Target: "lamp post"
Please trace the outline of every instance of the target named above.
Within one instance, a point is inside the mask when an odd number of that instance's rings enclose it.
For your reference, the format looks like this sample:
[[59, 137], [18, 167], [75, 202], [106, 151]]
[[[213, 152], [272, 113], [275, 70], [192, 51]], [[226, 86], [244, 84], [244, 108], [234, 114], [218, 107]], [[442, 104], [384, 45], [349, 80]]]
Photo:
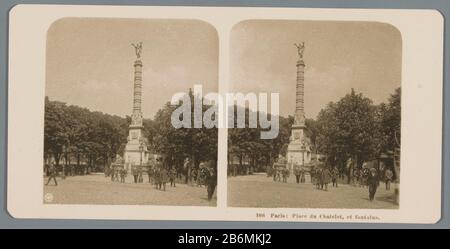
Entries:
[[140, 165], [142, 168], [142, 160], [143, 146], [141, 143], [139, 147], [140, 153]]
[[304, 142], [302, 142], [301, 151], [302, 149], [302, 167], [304, 167], [304, 159], [306, 147]]
[[[301, 165], [302, 173], [305, 167], [305, 162], [304, 164], [305, 159], [304, 161], [306, 147], [304, 142], [303, 140], [301, 148], [302, 152], [302, 167]], [[303, 179], [304, 177], [305, 176], [301, 176], [302, 178]], [[300, 182], [304, 182], [304, 180], [300, 180], [302, 181]], [[304, 174], [303, 172], [302, 174]]]

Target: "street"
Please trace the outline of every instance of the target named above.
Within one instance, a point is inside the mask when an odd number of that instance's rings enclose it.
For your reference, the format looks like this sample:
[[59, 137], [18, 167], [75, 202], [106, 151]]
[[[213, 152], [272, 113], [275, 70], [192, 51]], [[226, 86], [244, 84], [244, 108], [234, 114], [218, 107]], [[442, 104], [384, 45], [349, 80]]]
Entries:
[[394, 202], [394, 187], [392, 183], [390, 191], [385, 190], [384, 183], [380, 182], [380, 185], [377, 190], [374, 201], [370, 202], [368, 196], [368, 187], [352, 186], [340, 183], [338, 188], [332, 187], [331, 182], [328, 186], [328, 191], [316, 189], [311, 183], [295, 183], [295, 177], [291, 175], [287, 183], [278, 182], [274, 182], [271, 177], [267, 177], [266, 174], [255, 174], [251, 175], [232, 177], [228, 177], [228, 205], [234, 207], [256, 207], [279, 208], [285, 207], [294, 208], [327, 208], [372, 209], [395, 209], [399, 207]]
[[[127, 176], [126, 183], [112, 182], [110, 177], [106, 177], [102, 174], [93, 174], [91, 175], [66, 177], [64, 181], [58, 176], [58, 186], [55, 186], [52, 180], [47, 187], [44, 185], [44, 202], [48, 204], [93, 204], [116, 205], [160, 205], [183, 206], [216, 206], [216, 195], [215, 193], [212, 200], [208, 201], [206, 187], [189, 186], [185, 184], [177, 184], [176, 187], [170, 187], [170, 183], [166, 183], [166, 191], [155, 189], [154, 185], [148, 184], [148, 178], [144, 176], [144, 183], [136, 184], [132, 182], [131, 176]], [[45, 184], [48, 178], [44, 178], [44, 184]]]

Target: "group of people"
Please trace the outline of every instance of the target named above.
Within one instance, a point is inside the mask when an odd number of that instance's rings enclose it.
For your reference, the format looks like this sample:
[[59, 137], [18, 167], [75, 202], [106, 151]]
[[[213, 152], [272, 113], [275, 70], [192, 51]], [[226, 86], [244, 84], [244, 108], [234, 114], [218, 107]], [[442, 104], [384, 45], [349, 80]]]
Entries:
[[[389, 169], [384, 170], [384, 174], [380, 173], [376, 168], [372, 167], [363, 167], [362, 169], [354, 170], [351, 176], [353, 186], [367, 187], [369, 191], [369, 200], [373, 202], [380, 181], [384, 181], [386, 185], [386, 190], [390, 190], [390, 184], [393, 178], [393, 172]], [[327, 190], [327, 186], [331, 180], [333, 186], [338, 187], [339, 172], [336, 167], [331, 170], [327, 168], [314, 168], [311, 172], [312, 181], [318, 188]]]
[[[371, 172], [370, 171], [374, 168], [370, 168], [364, 167], [361, 169], [354, 169], [351, 175], [351, 183], [353, 186], [368, 187], [369, 185], [368, 181], [371, 174]], [[377, 170], [375, 170], [379, 181], [384, 181], [386, 190], [390, 190], [390, 185], [393, 180], [394, 175], [392, 170], [388, 168], [387, 169], [381, 170], [379, 174]]]
[[296, 178], [296, 182], [297, 184], [301, 183], [305, 183], [305, 170], [301, 167], [297, 165], [295, 165], [294, 168], [293, 172]]
[[275, 168], [273, 172], [273, 180], [275, 181], [284, 182], [282, 183], [287, 183], [287, 179], [289, 178], [290, 174], [290, 173], [289, 169], [285, 168]]
[[[133, 177], [133, 182], [136, 184], [144, 182], [144, 174], [148, 174], [148, 182], [156, 187], [156, 189], [166, 191], [166, 183], [170, 183], [170, 187], [176, 187], [176, 181], [179, 175], [177, 169], [164, 162], [163, 156], [156, 156], [156, 158], [150, 160], [147, 164], [141, 166], [133, 165], [132, 164], [130, 172]], [[210, 161], [202, 162], [196, 170], [191, 170], [198, 187], [203, 185], [207, 187], [208, 200], [211, 200], [217, 184], [217, 174], [214, 163], [211, 159]], [[119, 181], [119, 175], [120, 177], [120, 182], [125, 184], [125, 179], [128, 173], [124, 163], [119, 157], [116, 161], [111, 164], [109, 172], [112, 181]], [[186, 159], [184, 164], [190, 166], [191, 161], [190, 159]]]
[[[177, 172], [175, 168], [170, 166], [169, 170], [166, 164], [164, 166], [162, 157], [157, 157], [156, 160], [151, 160], [148, 169], [148, 176], [149, 182], [150, 184], [154, 184], [156, 189], [157, 189], [165, 191], [167, 182], [170, 182], [170, 186], [172, 187], [176, 187], [176, 182]], [[139, 176], [138, 179], [139, 181]]]
[[327, 191], [328, 189], [328, 185], [331, 181], [333, 187], [338, 187], [338, 183], [339, 173], [337, 169], [336, 168], [330, 169], [326, 167], [316, 167], [312, 169], [310, 173], [311, 177], [311, 182], [315, 185], [317, 189], [319, 189]]
[[289, 170], [286, 166], [287, 160], [283, 157], [279, 157], [275, 163], [274, 163], [273, 167], [268, 169], [268, 176], [272, 175], [273, 177], [273, 181], [284, 182], [282, 183], [287, 183], [287, 179], [288, 179], [290, 175], [290, 171]]
[[118, 181], [122, 183], [124, 183], [128, 172], [127, 171], [126, 169], [119, 167], [112, 167], [109, 173], [111, 177], [111, 181]]
[[[148, 164], [142, 165], [141, 166], [135, 165], [131, 165], [130, 173], [133, 177], [133, 182], [136, 184], [144, 182], [144, 174], [148, 174], [148, 181], [150, 184], [154, 184], [157, 189], [166, 191], [166, 183], [169, 182], [171, 187], [177, 187], [175, 182], [177, 173], [175, 168], [173, 167], [169, 170], [163, 165], [161, 157], [158, 157], [154, 160], [150, 160]], [[128, 173], [128, 171], [125, 166], [126, 166], [119, 157], [116, 161], [111, 164], [108, 174], [105, 174], [105, 176], [111, 175], [111, 181], [124, 183]]]
[[[388, 168], [380, 170], [375, 167], [371, 167], [367, 165], [363, 165], [363, 167], [359, 169], [353, 169], [349, 177], [351, 177], [351, 184], [354, 186], [360, 186], [367, 187], [369, 191], [369, 200], [373, 202], [380, 181], [384, 181], [386, 186], [386, 190], [390, 190], [390, 185], [394, 177], [392, 170]], [[331, 183], [333, 187], [338, 187], [338, 180], [342, 174], [337, 167], [332, 167], [325, 163], [325, 158], [320, 158], [315, 165], [310, 168], [309, 173], [311, 179], [311, 183], [318, 189], [328, 191], [328, 185]], [[287, 178], [289, 177], [289, 170], [286, 163], [283, 158], [276, 161], [270, 170], [273, 176], [273, 180], [287, 182]], [[295, 175], [296, 183], [305, 183], [305, 176], [307, 172], [304, 168], [294, 164], [293, 169], [293, 174]]]

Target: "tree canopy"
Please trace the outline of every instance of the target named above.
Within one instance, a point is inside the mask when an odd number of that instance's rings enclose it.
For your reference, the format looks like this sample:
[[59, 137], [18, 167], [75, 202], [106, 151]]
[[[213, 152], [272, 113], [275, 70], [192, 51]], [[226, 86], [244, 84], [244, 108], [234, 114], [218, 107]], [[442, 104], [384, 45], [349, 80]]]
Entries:
[[317, 143], [318, 152], [327, 155], [330, 163], [342, 166], [348, 158], [355, 158], [359, 168], [363, 162], [376, 158], [382, 153], [386, 153], [392, 150], [399, 145], [400, 127], [400, 87], [391, 96], [387, 104], [383, 103], [375, 106], [372, 101], [361, 93], [357, 93], [352, 89], [350, 93], [346, 95], [337, 102], [330, 102], [325, 108], [321, 110], [317, 118], [317, 126], [318, 130]]
[[[365, 161], [375, 158], [382, 153], [387, 153], [400, 146], [401, 122], [401, 89], [397, 88], [387, 102], [375, 105], [372, 100], [352, 90], [337, 102], [331, 102], [321, 110], [316, 119], [306, 119], [306, 126], [313, 152], [325, 155], [333, 165], [342, 166], [349, 157], [356, 158], [359, 166]], [[63, 156], [67, 160], [74, 157], [79, 165], [81, 160], [91, 165], [108, 165], [118, 153], [122, 156], [127, 139], [128, 128], [131, 121], [130, 117], [120, 117], [90, 110], [56, 101], [51, 101], [46, 96], [45, 103], [44, 149], [44, 159], [53, 157], [57, 165]], [[144, 129], [149, 142], [149, 147], [152, 152], [165, 155], [177, 167], [182, 167], [184, 159], [188, 157], [192, 159], [193, 167], [197, 167], [201, 161], [217, 160], [218, 128], [174, 128], [171, 123], [172, 112], [182, 104], [172, 105], [168, 102], [156, 114], [154, 119], [144, 119]], [[260, 139], [262, 127], [250, 128], [247, 121], [245, 128], [228, 128], [228, 155], [239, 159], [239, 165], [245, 160], [255, 166], [270, 166], [279, 155], [286, 155], [293, 119], [292, 115], [287, 117], [279, 117], [279, 133], [275, 139]], [[189, 91], [192, 115], [195, 101], [200, 99]], [[202, 114], [212, 107], [202, 101]], [[253, 114], [248, 108], [244, 108], [246, 119]], [[270, 113], [257, 113], [257, 116], [264, 115], [274, 118]], [[234, 106], [234, 110], [244, 107]], [[192, 123], [195, 117], [191, 116]]]
[[[99, 165], [106, 166], [114, 159], [117, 154], [123, 155], [128, 133], [128, 128], [131, 121], [130, 117], [122, 117], [91, 111], [86, 108], [70, 105], [57, 101], [52, 101], [46, 96], [45, 103], [44, 148], [44, 160], [52, 156], [58, 166], [63, 155], [69, 161], [71, 156], [77, 158], [77, 164], [83, 161], [92, 166]], [[200, 161], [217, 160], [217, 138], [218, 134], [216, 128], [174, 128], [171, 123], [172, 112], [180, 105], [172, 105], [168, 103], [158, 111], [153, 120], [145, 119], [143, 123], [145, 133], [148, 139], [151, 152], [163, 155], [175, 165], [181, 167], [186, 156], [194, 161], [194, 167], [198, 167]], [[203, 114], [211, 105], [202, 104]], [[189, 95], [192, 104], [195, 97], [190, 90]]]
[[[400, 101], [401, 91], [399, 87], [390, 97], [387, 103], [375, 105], [372, 100], [366, 97], [361, 93], [356, 93], [353, 89], [337, 102], [331, 102], [320, 111], [316, 119], [306, 119], [306, 131], [311, 143], [313, 153], [325, 155], [332, 166], [344, 167], [348, 158], [355, 158], [359, 167], [365, 162], [376, 158], [383, 153], [388, 153], [400, 145]], [[293, 116], [279, 117], [280, 122], [278, 138], [265, 140], [259, 138], [261, 127], [249, 128], [247, 122], [245, 128], [230, 128], [228, 134], [228, 154], [239, 159], [239, 165], [245, 158], [252, 166], [271, 165], [279, 155], [285, 156], [293, 122]], [[247, 121], [252, 111], [245, 107]], [[244, 108], [235, 106], [234, 108]]]

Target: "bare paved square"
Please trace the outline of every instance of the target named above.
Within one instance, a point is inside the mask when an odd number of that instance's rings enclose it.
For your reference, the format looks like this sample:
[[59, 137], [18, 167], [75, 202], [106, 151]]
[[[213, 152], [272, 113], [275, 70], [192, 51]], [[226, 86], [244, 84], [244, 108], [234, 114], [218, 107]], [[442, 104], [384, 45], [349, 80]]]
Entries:
[[251, 175], [232, 177], [228, 177], [228, 205], [234, 207], [254, 207], [277, 208], [337, 208], [360, 209], [395, 209], [399, 206], [394, 204], [394, 187], [391, 185], [391, 190], [387, 191], [381, 181], [373, 202], [369, 202], [368, 187], [351, 186], [346, 184], [339, 184], [338, 188], [333, 187], [329, 183], [327, 191], [317, 189], [310, 183], [305, 183], [297, 184], [294, 177], [289, 178], [288, 183], [275, 182], [264, 174], [255, 174]]
[[[109, 177], [105, 177], [102, 173], [93, 175], [68, 177], [64, 180], [58, 177], [58, 186], [54, 186], [53, 180], [49, 185], [44, 187], [44, 199], [45, 203], [62, 204], [93, 204], [116, 205], [154, 205], [191, 206], [216, 206], [216, 195], [215, 193], [212, 200], [208, 201], [206, 187], [189, 186], [185, 184], [177, 184], [176, 187], [170, 187], [170, 183], [166, 185], [166, 191], [158, 190], [144, 178], [144, 183], [137, 184], [133, 183], [131, 177], [128, 177], [126, 183], [112, 182]], [[44, 178], [44, 185], [48, 178]]]

